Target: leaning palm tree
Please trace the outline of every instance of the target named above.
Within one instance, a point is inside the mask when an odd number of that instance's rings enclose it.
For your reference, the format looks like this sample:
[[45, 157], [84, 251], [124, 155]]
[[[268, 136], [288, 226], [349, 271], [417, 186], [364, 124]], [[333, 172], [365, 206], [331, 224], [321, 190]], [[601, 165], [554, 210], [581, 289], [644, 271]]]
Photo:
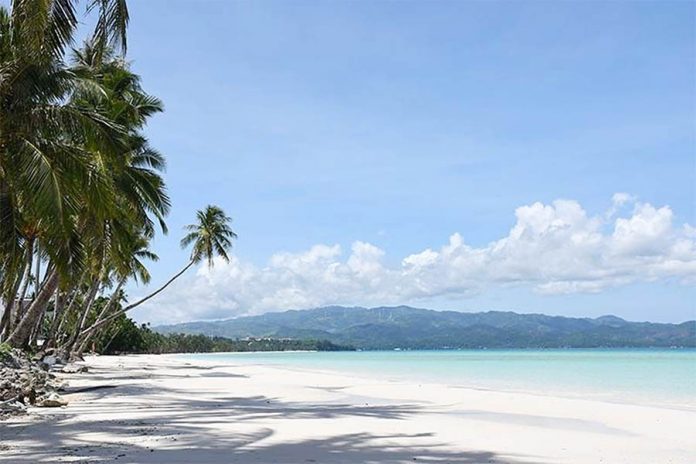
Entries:
[[[131, 236], [131, 240], [121, 244], [118, 248], [122, 248], [120, 253], [115, 253], [115, 258], [113, 264], [113, 277], [116, 281], [115, 289], [94, 320], [99, 321], [106, 317], [124, 295], [122, 289], [129, 278], [147, 285], [152, 277], [143, 262], [144, 258], [150, 261], [158, 261], [158, 256], [149, 249], [149, 241], [145, 236]], [[95, 331], [81, 338], [80, 344], [76, 350], [74, 344], [85, 327], [81, 322], [75, 333], [75, 338], [60, 348], [61, 352], [68, 354], [73, 352], [75, 357], [80, 357], [90, 340], [100, 332]]]
[[[37, 251], [37, 271], [44, 258], [47, 262], [43, 278], [36, 277], [37, 291], [25, 311], [22, 307], [21, 320], [12, 329], [7, 341], [14, 346], [26, 346], [45, 311], [61, 280], [70, 280], [83, 266], [83, 244], [81, 240], [79, 214], [86, 201], [93, 205], [101, 203], [110, 186], [90, 174], [90, 154], [95, 151], [117, 153], [124, 149], [125, 128], [98, 110], [74, 104], [69, 95], [81, 87], [100, 93], [99, 85], [84, 78], [64, 65], [65, 50], [73, 43], [78, 23], [76, 11], [77, 0], [12, 0], [10, 9], [0, 5], [0, 266], [0, 297], [6, 300], [4, 324], [8, 326], [16, 291], [32, 254], [27, 238], [21, 233], [24, 227], [36, 220], [42, 221], [42, 231], [35, 244]], [[91, 0], [86, 4], [98, 15], [93, 36], [101, 48], [116, 47], [125, 52], [128, 14], [125, 0]], [[92, 187], [88, 192], [84, 187], [87, 179], [93, 179]]]
[[182, 249], [192, 245], [192, 249], [188, 263], [178, 272], [160, 287], [148, 295], [108, 316], [96, 321], [93, 325], [81, 331], [79, 335], [80, 339], [90, 336], [97, 330], [127, 312], [144, 303], [163, 291], [173, 282], [195, 264], [205, 261], [210, 268], [214, 265], [214, 259], [218, 257], [229, 263], [228, 251], [232, 246], [232, 242], [237, 236], [230, 226], [231, 218], [227, 216], [222, 209], [216, 206], [210, 205], [204, 209], [197, 212], [197, 223], [185, 226], [187, 233], [181, 241]]

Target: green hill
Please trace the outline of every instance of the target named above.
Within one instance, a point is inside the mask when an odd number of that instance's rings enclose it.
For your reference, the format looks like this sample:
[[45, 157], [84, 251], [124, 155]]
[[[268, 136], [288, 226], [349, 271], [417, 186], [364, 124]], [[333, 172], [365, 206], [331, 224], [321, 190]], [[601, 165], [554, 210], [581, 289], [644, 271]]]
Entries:
[[305, 310], [295, 310], [217, 321], [185, 323], [155, 327], [157, 332], [199, 334], [232, 338], [263, 337], [305, 339], [323, 339], [364, 349], [384, 349], [405, 348], [416, 349], [471, 348], [648, 347], [696, 347], [696, 321], [674, 324], [626, 321], [615, 316], [604, 316], [597, 318], [575, 318], [496, 311], [473, 313], [421, 309], [404, 306], [368, 308], [332, 306]]

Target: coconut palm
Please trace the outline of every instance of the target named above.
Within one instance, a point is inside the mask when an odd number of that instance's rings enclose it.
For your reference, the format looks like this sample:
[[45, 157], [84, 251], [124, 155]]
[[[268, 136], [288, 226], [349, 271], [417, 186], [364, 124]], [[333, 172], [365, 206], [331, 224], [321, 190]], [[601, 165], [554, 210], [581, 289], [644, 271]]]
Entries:
[[[4, 323], [8, 327], [18, 285], [28, 281], [23, 272], [32, 256], [36, 258], [37, 274], [34, 279], [38, 290], [28, 308], [20, 314], [21, 319], [7, 340], [15, 346], [25, 346], [61, 280], [70, 280], [80, 273], [84, 264], [84, 224], [79, 215], [87, 208], [105, 211], [112, 206], [107, 200], [112, 189], [105, 177], [93, 172], [93, 154], [98, 153], [115, 155], [128, 149], [128, 132], [121, 123], [98, 107], [82, 105], [72, 95], [104, 94], [99, 83], [64, 65], [65, 50], [73, 41], [78, 20], [75, 11], [77, 0], [14, 0], [9, 10], [0, 6], [0, 264], [0, 293], [6, 301]], [[102, 51], [113, 46], [125, 51], [125, 30], [129, 19], [125, 0], [94, 0], [88, 3], [88, 10], [98, 14], [92, 39]], [[40, 221], [40, 233], [31, 241], [21, 232]], [[44, 259], [48, 262], [42, 275], [40, 265]], [[30, 252], [34, 245], [42, 254]]]
[[160, 287], [148, 295], [101, 320], [96, 321], [93, 325], [80, 333], [80, 338], [91, 335], [95, 331], [129, 311], [141, 305], [163, 291], [172, 283], [194, 265], [205, 261], [210, 268], [214, 265], [214, 259], [218, 257], [229, 263], [228, 251], [232, 246], [232, 242], [237, 236], [230, 226], [231, 218], [227, 216], [221, 208], [209, 204], [207, 207], [197, 212], [197, 223], [185, 226], [187, 233], [181, 241], [182, 249], [192, 244], [192, 249], [188, 263], [178, 272]]
[[[196, 224], [188, 226], [181, 247], [192, 247], [188, 264], [153, 293], [115, 312], [128, 279], [148, 283], [149, 274], [141, 259], [155, 257], [146, 248], [158, 229], [165, 233], [170, 202], [162, 175], [165, 165], [164, 157], [151, 147], [142, 130], [150, 117], [163, 110], [161, 101], [143, 91], [139, 78], [124, 59], [128, 13], [125, 0], [89, 0], [87, 12], [96, 15], [94, 32], [67, 64], [66, 53], [75, 41], [77, 0], [12, 0], [10, 9], [0, 7], [0, 297], [4, 311], [0, 324], [0, 337], [16, 347], [27, 347], [45, 335], [46, 346], [57, 346], [80, 353], [95, 333], [130, 310], [155, 297], [192, 266], [204, 261], [211, 267], [216, 257], [226, 260], [235, 235], [229, 225], [230, 220], [219, 207], [209, 206], [198, 212]], [[108, 298], [98, 296], [110, 288], [114, 289]], [[100, 310], [95, 319], [95, 300]]]
[[[162, 110], [161, 101], [143, 92], [138, 76], [129, 71], [127, 63], [107, 49], [98, 61], [95, 57], [95, 46], [88, 42], [82, 49], [75, 52], [76, 69], [84, 76], [88, 76], [98, 82], [103, 90], [103, 96], [87, 92], [76, 92], [73, 96], [81, 106], [93, 106], [128, 130], [126, 141], [128, 149], [116, 156], [96, 150], [93, 156], [93, 171], [95, 175], [109, 184], [111, 193], [98, 204], [99, 209], [83, 208], [81, 215], [85, 223], [83, 240], [88, 246], [90, 289], [82, 305], [81, 316], [74, 332], [65, 348], [70, 351], [78, 339], [80, 332], [84, 330], [99, 289], [105, 284], [112, 267], [122, 270], [124, 262], [131, 266], [134, 258], [143, 257], [142, 240], [153, 235], [155, 230], [153, 218], [166, 233], [164, 218], [170, 209], [170, 201], [160, 174], [165, 166], [164, 158], [147, 144], [147, 140], [139, 131], [150, 116]], [[145, 276], [147, 271], [142, 267], [137, 271], [143, 280], [150, 280]], [[124, 282], [119, 284], [114, 293], [118, 293]], [[111, 303], [103, 309], [110, 309]]]
[[[157, 261], [159, 257], [149, 249], [149, 241], [146, 236], [133, 236], [131, 241], [125, 245], [125, 249], [120, 248], [115, 255], [113, 265], [113, 278], [117, 283], [108, 300], [103, 306], [94, 321], [103, 320], [109, 314], [116, 304], [124, 295], [122, 289], [128, 279], [145, 284], [150, 282], [151, 276], [142, 260]], [[61, 347], [61, 351], [67, 354], [71, 353], [80, 335], [84, 329], [85, 316], [75, 333], [75, 337], [68, 343]], [[78, 347], [73, 354], [77, 357], [81, 356], [90, 339], [97, 335], [98, 329], [83, 336]], [[85, 314], [90, 314], [88, 309]]]
[[[79, 262], [79, 241], [75, 234], [75, 223], [71, 219], [76, 203], [72, 200], [88, 173], [84, 148], [75, 142], [81, 140], [98, 141], [102, 149], [117, 143], [121, 135], [118, 125], [91, 109], [72, 104], [67, 98], [75, 89], [82, 87], [96, 89], [93, 85], [64, 66], [63, 60], [66, 49], [72, 41], [77, 23], [75, 11], [77, 0], [16, 0], [11, 3], [11, 10], [0, 7], [0, 217], [3, 225], [0, 240], [0, 255], [11, 253], [14, 246], [22, 241], [19, 231], [26, 216], [43, 219], [47, 231], [44, 246], [62, 271]], [[121, 45], [125, 52], [125, 28], [128, 21], [128, 13], [123, 0], [94, 0], [88, 4], [90, 10], [98, 10], [98, 19], [94, 34], [101, 42]]]

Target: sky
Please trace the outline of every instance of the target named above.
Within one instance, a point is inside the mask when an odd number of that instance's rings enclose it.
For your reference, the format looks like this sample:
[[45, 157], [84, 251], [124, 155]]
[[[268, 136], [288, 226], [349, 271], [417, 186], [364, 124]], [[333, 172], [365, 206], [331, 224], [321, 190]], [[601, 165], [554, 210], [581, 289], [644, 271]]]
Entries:
[[255, 2], [152, 0], [129, 2], [131, 17], [128, 57], [147, 90], [164, 100], [166, 111], [152, 120], [146, 134], [168, 160], [167, 182], [173, 202], [169, 233], [152, 243], [161, 260], [152, 264], [151, 288], [129, 286], [131, 299], [145, 294], [185, 265], [189, 254], [178, 247], [184, 225], [193, 221], [196, 210], [212, 203], [225, 208], [238, 235], [230, 262], [192, 269], [166, 291], [133, 313], [138, 320], [159, 323], [221, 318], [333, 304], [373, 306], [407, 304], [421, 307], [467, 311], [506, 310], [589, 317], [612, 313], [628, 319], [676, 322], [696, 318], [696, 14], [694, 2], [655, 2], [273, 1]]

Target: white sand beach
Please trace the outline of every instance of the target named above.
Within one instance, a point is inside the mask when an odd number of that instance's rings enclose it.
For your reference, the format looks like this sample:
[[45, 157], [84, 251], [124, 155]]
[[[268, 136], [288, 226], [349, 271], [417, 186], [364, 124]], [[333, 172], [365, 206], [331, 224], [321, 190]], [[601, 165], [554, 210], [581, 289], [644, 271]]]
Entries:
[[[69, 375], [69, 406], [61, 408], [35, 408], [27, 415], [0, 422], [0, 462], [17, 464], [64, 462], [95, 463], [380, 463], [562, 463], [691, 464], [696, 454], [696, 411], [516, 393], [477, 390], [432, 384], [412, 384], [266, 366], [236, 366], [185, 360], [172, 356], [140, 355], [117, 357], [87, 357], [90, 373]], [[86, 391], [77, 391], [89, 387], [104, 387]]]

